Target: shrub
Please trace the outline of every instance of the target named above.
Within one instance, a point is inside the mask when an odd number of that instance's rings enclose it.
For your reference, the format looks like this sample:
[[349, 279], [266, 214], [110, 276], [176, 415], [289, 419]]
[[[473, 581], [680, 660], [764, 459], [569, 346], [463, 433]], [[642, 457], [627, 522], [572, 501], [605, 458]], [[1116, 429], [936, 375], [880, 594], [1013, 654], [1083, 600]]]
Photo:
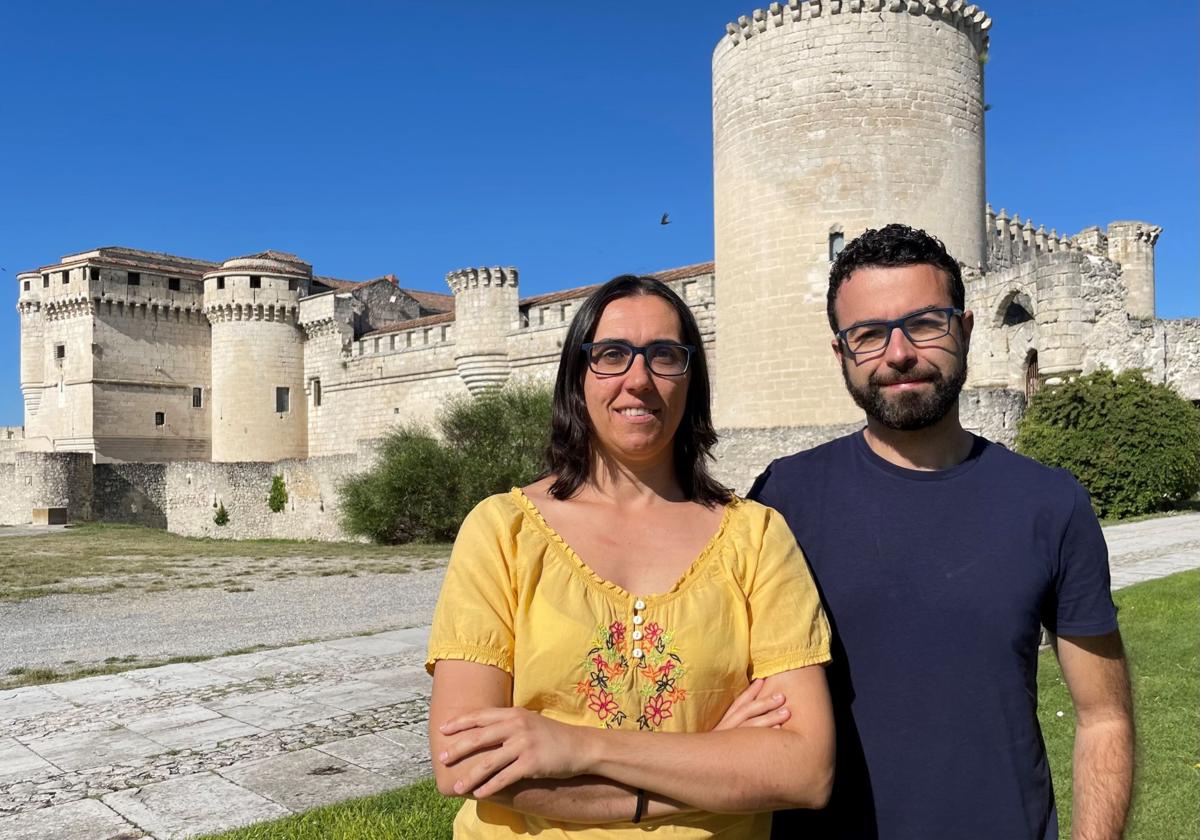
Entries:
[[1059, 386], [1043, 389], [1035, 395], [1019, 427], [1016, 449], [1048, 465], [1066, 468], [1088, 489], [1098, 515], [1108, 518], [1120, 518], [1167, 509], [1191, 497], [1200, 487], [1200, 411], [1165, 385], [1150, 383], [1139, 370], [1118, 374], [1102, 369]]
[[218, 506], [214, 515], [213, 520], [217, 526], [225, 526], [229, 521], [229, 516], [222, 501]]
[[531, 482], [542, 471], [542, 456], [548, 439], [551, 397], [547, 389], [518, 386], [450, 401], [438, 419], [440, 438], [420, 426], [399, 427], [386, 436], [381, 446], [378, 463], [368, 472], [352, 477], [339, 488], [345, 530], [381, 543], [452, 540], [469, 510], [486, 496]]
[[456, 500], [458, 496], [457, 480], [460, 472], [454, 455], [427, 431], [419, 427], [403, 427], [390, 432], [382, 443], [378, 464], [371, 471], [351, 478], [340, 489], [344, 528], [350, 533], [365, 536], [378, 543], [448, 540], [452, 538], [458, 526]]
[[288, 501], [288, 495], [283, 477], [278, 474], [273, 476], [272, 483], [268, 499], [268, 504], [271, 511], [277, 513], [283, 511]]
[[548, 441], [551, 413], [551, 395], [548, 389], [529, 386], [511, 386], [502, 390], [485, 392], [477, 396], [456, 399], [449, 402], [439, 418], [439, 426], [446, 445], [456, 453], [460, 462], [460, 520], [476, 504], [487, 496], [529, 483], [543, 471], [544, 454]]

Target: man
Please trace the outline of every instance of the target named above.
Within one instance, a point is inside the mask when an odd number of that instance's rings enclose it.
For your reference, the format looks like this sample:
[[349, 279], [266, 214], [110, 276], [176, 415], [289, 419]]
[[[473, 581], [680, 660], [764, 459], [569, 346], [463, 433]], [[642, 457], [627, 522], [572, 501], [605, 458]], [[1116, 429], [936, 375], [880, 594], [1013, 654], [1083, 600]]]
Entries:
[[1053, 791], [1036, 712], [1037, 654], [1041, 625], [1050, 632], [1078, 717], [1074, 752], [1073, 834], [1076, 839], [1120, 838], [1131, 794], [1133, 730], [1128, 679], [1109, 583], [1107, 549], [1086, 492], [1066, 471], [1048, 468], [963, 430], [957, 409], [974, 317], [965, 307], [960, 268], [938, 240], [918, 230], [895, 224], [865, 233], [846, 247], [832, 266], [827, 310], [847, 388], [866, 415], [866, 429], [771, 464], [748, 494], [785, 515], [812, 567], [835, 634], [834, 660], [827, 671], [838, 722], [837, 776], [828, 809], [776, 814], [774, 837], [1039, 840], [1058, 837]]

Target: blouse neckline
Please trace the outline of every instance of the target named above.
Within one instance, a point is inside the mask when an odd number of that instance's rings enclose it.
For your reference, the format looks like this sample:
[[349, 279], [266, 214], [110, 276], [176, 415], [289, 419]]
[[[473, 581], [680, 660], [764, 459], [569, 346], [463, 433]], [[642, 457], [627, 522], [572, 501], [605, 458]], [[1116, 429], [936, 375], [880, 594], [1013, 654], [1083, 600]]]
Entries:
[[637, 600], [659, 604], [672, 600], [682, 594], [707, 566], [726, 530], [733, 510], [740, 500], [736, 497], [724, 507], [723, 514], [717, 529], [701, 551], [671, 588], [663, 593], [644, 595], [632, 594], [618, 584], [602, 577], [594, 571], [546, 520], [538, 507], [519, 487], [515, 487], [509, 492], [516, 500], [525, 514], [543, 533], [546, 538], [570, 564], [573, 570], [589, 584], [610, 596], [616, 597], [624, 601]]

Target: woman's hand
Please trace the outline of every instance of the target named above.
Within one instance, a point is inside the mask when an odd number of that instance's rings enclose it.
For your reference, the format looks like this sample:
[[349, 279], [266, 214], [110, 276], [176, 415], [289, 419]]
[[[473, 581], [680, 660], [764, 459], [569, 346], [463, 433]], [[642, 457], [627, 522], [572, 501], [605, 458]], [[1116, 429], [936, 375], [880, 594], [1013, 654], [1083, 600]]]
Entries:
[[587, 772], [581, 749], [583, 728], [556, 722], [524, 708], [504, 707], [483, 709], [452, 718], [439, 727], [440, 734], [449, 737], [449, 743], [436, 759], [449, 767], [481, 751], [488, 751], [487, 757], [464, 768], [464, 775], [453, 784], [456, 795], [485, 798], [522, 779], [575, 777]]
[[712, 731], [717, 731], [744, 727], [751, 728], [779, 728], [790, 718], [790, 711], [786, 705], [786, 698], [780, 692], [763, 696], [764, 679], [755, 679], [735, 700]]

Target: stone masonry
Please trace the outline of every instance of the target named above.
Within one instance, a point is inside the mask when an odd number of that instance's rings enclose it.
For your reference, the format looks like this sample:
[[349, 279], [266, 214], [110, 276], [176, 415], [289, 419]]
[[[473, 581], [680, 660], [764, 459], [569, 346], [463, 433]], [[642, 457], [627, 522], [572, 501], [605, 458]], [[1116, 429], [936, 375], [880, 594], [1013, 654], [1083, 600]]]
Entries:
[[[1099, 368], [1140, 369], [1200, 404], [1200, 319], [1158, 320], [1154, 312], [1154, 248], [1162, 230], [1148, 221], [1122, 220], [1067, 236], [985, 204], [983, 81], [992, 20], [985, 12], [960, 0], [792, 0], [744, 15], [728, 25], [713, 54], [715, 260], [657, 273], [683, 297], [699, 320], [714, 373], [714, 415], [723, 434], [717, 473], [740, 491], [771, 458], [855, 428], [862, 418], [846, 395], [830, 346], [824, 296], [831, 258], [865, 228], [899, 220], [940, 236], [963, 266], [968, 306], [975, 314], [968, 383], [960, 405], [966, 426], [1007, 445], [1032, 391]], [[447, 401], [511, 382], [552, 382], [567, 327], [593, 285], [522, 298], [513, 267], [468, 267], [446, 274], [450, 294], [401, 287], [393, 275], [359, 282], [320, 276], [298, 256], [271, 251], [215, 262], [108, 246], [79, 253], [18, 276], [25, 425], [0, 443], [2, 519], [22, 523], [64, 472], [79, 469], [64, 453], [83, 453], [98, 465], [72, 510], [200, 534], [338, 536], [333, 488], [344, 476], [371, 463], [372, 443], [397, 424], [430, 424]], [[296, 500], [284, 514], [262, 515], [269, 478], [281, 471], [297, 489]], [[213, 531], [212, 504], [230, 509], [231, 526]]]

